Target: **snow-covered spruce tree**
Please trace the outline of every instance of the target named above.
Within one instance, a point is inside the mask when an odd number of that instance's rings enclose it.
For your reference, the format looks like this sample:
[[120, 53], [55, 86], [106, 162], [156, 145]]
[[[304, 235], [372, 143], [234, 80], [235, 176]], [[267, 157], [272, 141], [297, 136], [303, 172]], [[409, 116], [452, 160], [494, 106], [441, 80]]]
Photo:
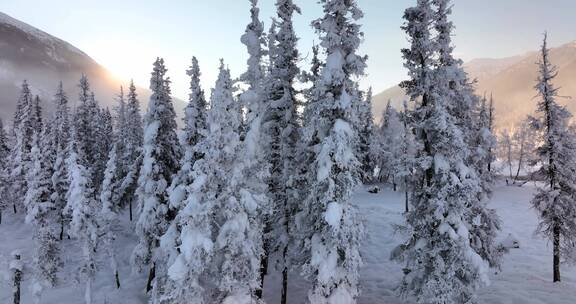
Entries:
[[142, 167], [144, 156], [142, 153], [142, 149], [140, 148], [135, 160], [131, 162], [126, 175], [124, 177], [118, 191], [118, 201], [122, 202], [123, 205], [128, 205], [128, 210], [129, 220], [132, 222], [135, 216], [134, 204], [138, 205], [137, 204], [138, 200], [136, 193], [138, 186], [138, 178], [140, 174]]
[[132, 80], [129, 87], [127, 106], [127, 112], [126, 116], [128, 129], [127, 136], [127, 153], [131, 155], [130, 160], [134, 160], [138, 157], [143, 141], [143, 120], [141, 114], [140, 107], [140, 103], [136, 92], [136, 88]]
[[504, 138], [503, 144], [506, 151], [505, 158], [508, 162], [511, 184], [515, 185], [519, 180], [522, 170], [527, 172], [524, 174], [530, 175], [529, 169], [531, 165], [538, 163], [539, 157], [537, 149], [539, 137], [540, 135], [538, 130], [532, 127], [532, 121], [530, 117], [517, 123], [511, 137]]
[[500, 131], [498, 138], [498, 147], [497, 156], [505, 162], [505, 166], [504, 169], [508, 168], [508, 177], [506, 180], [507, 186], [509, 182], [508, 178], [511, 180], [513, 177], [512, 169], [513, 165], [512, 163], [513, 159], [513, 151], [512, 132], [507, 128]]
[[177, 127], [170, 89], [170, 80], [166, 76], [166, 70], [163, 59], [159, 58], [155, 61], [150, 83], [151, 95], [144, 123], [145, 124], [142, 166], [138, 180], [137, 198], [139, 203], [139, 217], [136, 224], [136, 231], [139, 241], [133, 252], [132, 259], [133, 265], [139, 270], [147, 266], [151, 267], [147, 287], [148, 292], [154, 287], [153, 298], [158, 298], [161, 294], [165, 279], [165, 270], [166, 262], [159, 249], [160, 243], [160, 238], [166, 231], [170, 223], [175, 216], [170, 210], [167, 189], [171, 183], [173, 175], [179, 170], [179, 161], [181, 157], [181, 149], [176, 132]]
[[[207, 127], [204, 131], [200, 130], [202, 137], [195, 147], [195, 151], [204, 157], [195, 160], [190, 173], [193, 184], [184, 187], [186, 199], [180, 202], [184, 208], [180, 210], [171, 226], [162, 238], [161, 243], [162, 249], [169, 254], [168, 269], [168, 286], [162, 300], [167, 303], [192, 303], [196, 304], [211, 303], [210, 296], [212, 289], [205, 289], [206, 284], [203, 280], [205, 272], [209, 269], [214, 246], [214, 230], [213, 224], [215, 208], [214, 200], [224, 185], [223, 178], [228, 171], [222, 168], [222, 158], [231, 152], [219, 148], [230, 140], [221, 137], [219, 124], [214, 119], [220, 115], [231, 114], [225, 109], [219, 108], [212, 102], [206, 118]], [[212, 101], [217, 94], [221, 95], [222, 85], [220, 79], [212, 93]], [[217, 279], [211, 277], [205, 277], [212, 283]], [[219, 80], [222, 76], [223, 64], [221, 68]]]
[[553, 82], [558, 73], [556, 68], [550, 61], [549, 50], [547, 46], [547, 35], [545, 34], [541, 50], [541, 58], [539, 64], [539, 72], [538, 83], [535, 88], [538, 92], [540, 98], [537, 109], [540, 117], [534, 119], [533, 124], [541, 131], [543, 143], [538, 149], [543, 165], [542, 170], [545, 177], [546, 185], [539, 189], [532, 201], [532, 205], [538, 212], [541, 220], [537, 231], [549, 238], [553, 245], [553, 282], [561, 282], [560, 261], [564, 251], [573, 251], [576, 241], [576, 208], [574, 202], [576, 195], [576, 183], [575, 176], [576, 166], [574, 157], [576, 141], [568, 131], [568, 124], [571, 114], [562, 106], [557, 103], [558, 89], [554, 87]]
[[123, 130], [122, 132], [126, 132], [124, 130], [127, 129], [127, 106], [125, 98], [124, 90], [124, 86], [120, 86], [120, 91], [118, 95], [117, 96], [117, 101], [118, 103], [114, 110], [115, 112], [115, 128], [118, 130]]
[[268, 181], [271, 203], [271, 215], [268, 220], [266, 230], [270, 232], [265, 248], [265, 260], [273, 253], [280, 257], [279, 264], [283, 276], [281, 296], [281, 303], [287, 303], [288, 272], [290, 264], [289, 255], [293, 235], [290, 231], [294, 215], [298, 205], [298, 187], [296, 183], [297, 165], [297, 146], [300, 136], [299, 116], [297, 109], [298, 102], [296, 97], [297, 91], [294, 87], [295, 79], [301, 73], [297, 65], [299, 54], [297, 48], [298, 39], [295, 34], [292, 20], [295, 13], [300, 13], [300, 8], [290, 0], [276, 0], [277, 17], [269, 38], [269, 53], [270, 63], [266, 83], [267, 105], [263, 124], [266, 131], [266, 161], [270, 166], [270, 177]]
[[[227, 176], [219, 176], [224, 183], [221, 193], [216, 196], [215, 226], [217, 230], [212, 270], [218, 275], [214, 302], [228, 304], [237, 303], [241, 304], [260, 303], [256, 292], [261, 286], [260, 274], [261, 258], [263, 254], [263, 215], [268, 214], [260, 210], [268, 205], [266, 178], [268, 178], [266, 165], [262, 163], [263, 147], [261, 140], [261, 106], [252, 101], [253, 108], [247, 117], [246, 131], [243, 141], [239, 141], [241, 136], [239, 129], [241, 118], [241, 109], [238, 102], [234, 101], [232, 83], [229, 70], [221, 68], [220, 76], [212, 97], [211, 106], [215, 108], [209, 121], [216, 122], [216, 128], [220, 128], [220, 137], [228, 141], [221, 149], [225, 152], [221, 164], [230, 171]], [[210, 124], [211, 135], [215, 128], [214, 124]], [[260, 109], [257, 113], [254, 109]]]
[[94, 94], [90, 89], [87, 77], [83, 75], [80, 80], [79, 89], [80, 87], [79, 102], [74, 115], [75, 140], [78, 147], [78, 157], [84, 167], [88, 170], [94, 190], [98, 192], [100, 189], [107, 160], [108, 153], [111, 145], [112, 118], [108, 109], [100, 109]]
[[399, 289], [403, 295], [414, 294], [418, 303], [469, 303], [474, 301], [474, 291], [488, 281], [487, 272], [488, 265], [471, 246], [468, 219], [468, 207], [476, 198], [479, 181], [472, 168], [468, 167], [466, 161], [469, 156], [462, 129], [457, 126], [457, 118], [451, 114], [451, 94], [447, 74], [450, 70], [437, 64], [438, 44], [432, 40], [431, 33], [434, 17], [434, 11], [429, 0], [418, 0], [415, 6], [407, 9], [404, 14], [405, 23], [402, 28], [408, 35], [411, 47], [401, 50], [411, 79], [402, 83], [414, 105], [412, 115], [416, 138], [421, 146], [416, 157], [415, 180], [419, 182], [415, 187], [411, 200], [412, 210], [406, 214], [406, 220], [411, 236], [406, 242], [398, 247], [392, 254], [393, 258], [405, 263], [404, 276]]
[[13, 210], [16, 213], [18, 209], [25, 210], [23, 205], [27, 187], [26, 178], [26, 174], [30, 161], [30, 156], [35, 125], [34, 116], [33, 97], [29, 88], [28, 83], [24, 80], [17, 104], [17, 108], [13, 122], [13, 145], [10, 154], [10, 169], [9, 176], [11, 183], [9, 194], [9, 200], [12, 202]]
[[297, 218], [299, 229], [299, 238], [307, 240], [305, 247], [307, 258], [303, 267], [303, 274], [313, 283], [307, 299], [312, 303], [355, 303], [358, 295], [358, 271], [361, 264], [359, 249], [360, 238], [363, 228], [350, 201], [351, 195], [359, 183], [359, 162], [356, 158], [356, 134], [354, 125], [356, 103], [360, 102], [354, 78], [363, 75], [366, 58], [356, 54], [363, 35], [357, 22], [363, 15], [356, 2], [347, 0], [322, 0], [324, 16], [312, 23], [320, 35], [321, 45], [326, 52], [327, 60], [313, 86], [311, 94], [312, 103], [315, 108], [310, 116], [315, 122], [305, 127], [312, 136], [309, 144], [313, 152], [313, 163], [308, 173], [308, 182], [310, 191]]
[[448, 92], [450, 101], [447, 105], [451, 114], [455, 117], [457, 126], [462, 129], [464, 138], [467, 143], [472, 141], [474, 125], [476, 121], [474, 115], [475, 108], [479, 103], [479, 99], [474, 93], [474, 88], [462, 66], [463, 62], [453, 56], [452, 33], [454, 26], [449, 19], [452, 12], [451, 7], [451, 0], [432, 0], [434, 14], [433, 27], [436, 32], [436, 37], [434, 37], [434, 42], [437, 49], [438, 57], [437, 63], [440, 68], [448, 71], [447, 75], [448, 77], [445, 81], [449, 83], [450, 89]]
[[450, 93], [448, 106], [451, 114], [455, 117], [457, 126], [462, 130], [465, 141], [471, 151], [469, 162], [478, 170], [483, 169], [478, 167], [478, 163], [484, 158], [483, 151], [476, 151], [479, 130], [482, 124], [478, 109], [481, 107], [481, 98], [474, 94], [474, 90], [473, 83], [469, 81], [467, 73], [464, 70], [462, 60], [457, 59], [453, 56], [452, 33], [454, 26], [449, 18], [452, 12], [451, 7], [451, 0], [433, 0], [434, 18], [434, 28], [437, 34], [434, 41], [437, 47], [439, 69], [445, 70], [448, 77], [445, 81], [449, 84], [450, 88], [448, 95]]
[[490, 169], [490, 164], [494, 161], [492, 152], [496, 145], [496, 140], [491, 131], [491, 110], [487, 100], [484, 96], [480, 102], [474, 130], [473, 139], [474, 145], [471, 147], [476, 149], [476, 152], [474, 156], [474, 161], [476, 164], [476, 169], [481, 179], [482, 195], [490, 195], [492, 191], [492, 187], [494, 182], [494, 173]]
[[0, 225], [2, 222], [2, 215], [9, 203], [8, 199], [9, 197], [10, 184], [9, 179], [9, 158], [10, 154], [9, 139], [5, 130], [4, 125], [0, 118]]
[[400, 167], [400, 157], [403, 152], [401, 151], [402, 133], [398, 131], [402, 129], [402, 123], [398, 111], [391, 105], [391, 101], [389, 101], [382, 116], [383, 117], [378, 136], [379, 146], [378, 160], [379, 174], [379, 180], [383, 182], [388, 182], [392, 184], [395, 192], [398, 184], [402, 181], [395, 174], [397, 168]]
[[3, 122], [1, 118], [0, 120], [0, 167], [1, 165], [3, 169], [6, 164], [7, 164], [10, 153], [10, 140], [7, 133]]
[[120, 193], [124, 179], [128, 173], [128, 167], [133, 164], [128, 162], [126, 155], [127, 130], [128, 130], [126, 115], [126, 106], [122, 86], [117, 100], [118, 104], [116, 107], [116, 129], [113, 133], [113, 139], [112, 146], [108, 155], [101, 189], [99, 195], [101, 206], [99, 221], [100, 228], [103, 233], [103, 246], [108, 256], [113, 273], [116, 287], [120, 289], [120, 282], [114, 242], [116, 238], [116, 225], [119, 213], [125, 206]]
[[358, 148], [358, 158], [361, 163], [361, 167], [362, 181], [365, 183], [372, 181], [375, 167], [376, 167], [375, 133], [374, 122], [372, 112], [372, 88], [370, 88], [363, 99], [362, 102], [358, 104], [359, 108], [359, 128], [358, 133], [359, 137]]
[[187, 73], [191, 78], [190, 87], [191, 92], [189, 96], [188, 104], [185, 109], [183, 136], [182, 140], [184, 157], [181, 161], [180, 169], [178, 173], [174, 178], [168, 191], [170, 199], [170, 206], [175, 210], [180, 210], [184, 207], [183, 203], [186, 198], [186, 189], [193, 181], [192, 171], [195, 161], [203, 157], [203, 153], [197, 150], [197, 146], [203, 139], [206, 134], [206, 120], [207, 104], [204, 93], [200, 84], [200, 78], [201, 74], [197, 59], [193, 56], [192, 63]]
[[[270, 199], [266, 183], [266, 177], [270, 172], [270, 161], [269, 156], [275, 147], [270, 147], [271, 143], [270, 138], [272, 131], [267, 131], [274, 128], [273, 124], [267, 125], [267, 119], [273, 116], [269, 101], [273, 97], [268, 95], [274, 85], [270, 82], [274, 81], [271, 75], [266, 75], [263, 65], [263, 56], [268, 53], [270, 60], [270, 66], [275, 65], [272, 62], [274, 54], [277, 23], [273, 20], [268, 35], [268, 52], [266, 48], [266, 38], [264, 34], [264, 25], [259, 19], [259, 10], [256, 0], [248, 0], [251, 4], [251, 21], [246, 27], [245, 32], [241, 38], [241, 42], [246, 46], [249, 57], [247, 61], [247, 71], [240, 76], [240, 81], [244, 82], [248, 87], [239, 97], [241, 103], [246, 109], [247, 114], [242, 131], [241, 138], [244, 142], [242, 148], [244, 152], [248, 154], [237, 166], [237, 174], [245, 173], [249, 180], [238, 186], [240, 191], [247, 193], [265, 195], [266, 199]], [[268, 271], [269, 260], [273, 250], [271, 242], [275, 239], [272, 234], [274, 227], [274, 221], [271, 217], [272, 201], [266, 200], [268, 207], [259, 206], [260, 217], [260, 223], [264, 227], [262, 232], [263, 248], [260, 264], [260, 285], [255, 291], [256, 298], [261, 298], [265, 277]]]
[[117, 221], [120, 208], [118, 197], [118, 189], [124, 176], [121, 168], [122, 164], [118, 154], [119, 148], [122, 144], [117, 132], [115, 137], [115, 141], [109, 154], [99, 198], [101, 206], [99, 217], [99, 228], [103, 233], [103, 246], [108, 256], [117, 288], [120, 288], [120, 284], [118, 268], [116, 257], [114, 242], [116, 235], [114, 226]]
[[448, 103], [448, 110], [455, 119], [456, 126], [460, 129], [465, 143], [468, 147], [467, 166], [475, 171], [467, 178], [480, 180], [479, 186], [468, 190], [476, 192], [476, 199], [469, 202], [466, 206], [468, 210], [467, 220], [470, 237], [471, 246], [491, 267], [500, 268], [504, 248], [495, 241], [502, 222], [494, 210], [487, 207], [487, 198], [491, 195], [492, 177], [487, 168], [490, 161], [488, 152], [494, 141], [493, 136], [486, 126], [487, 117], [482, 117], [482, 113], [478, 113], [477, 108], [481, 106], [480, 99], [474, 92], [474, 88], [462, 66], [462, 61], [454, 58], [451, 37], [454, 26], [448, 19], [451, 14], [451, 0], [433, 0], [435, 14], [434, 27], [437, 33], [436, 42], [438, 49], [438, 73], [449, 89], [447, 93]]
[[307, 143], [311, 140], [312, 136], [308, 131], [312, 131], [311, 125], [315, 122], [314, 119], [317, 110], [316, 105], [313, 99], [313, 85], [319, 77], [323, 63], [319, 57], [319, 47], [315, 44], [312, 48], [312, 58], [310, 62], [311, 67], [309, 71], [302, 70], [298, 78], [301, 83], [307, 87], [300, 90], [304, 98], [299, 105], [302, 112], [300, 120], [301, 120], [301, 139], [299, 142], [299, 159], [298, 163], [300, 163], [299, 174], [303, 177], [307, 175], [306, 172], [309, 167], [307, 164], [311, 164], [310, 150]]
[[[312, 45], [312, 57], [310, 61], [310, 71], [301, 71], [299, 78], [300, 82], [305, 83], [312, 85], [316, 80], [319, 77], [320, 71], [324, 63], [320, 60], [319, 55], [319, 45]], [[302, 90], [303, 96], [304, 94], [307, 100], [311, 96], [313, 88], [309, 87]], [[302, 120], [305, 121], [306, 114], [301, 116], [303, 116]], [[308, 109], [305, 106], [304, 109]]]
[[63, 89], [62, 81], [60, 82], [54, 100], [56, 107], [52, 121], [51, 133], [52, 137], [52, 144], [55, 150], [55, 157], [53, 167], [53, 174], [51, 178], [52, 184], [52, 190], [51, 199], [58, 214], [60, 219], [60, 228], [59, 239], [63, 241], [64, 235], [64, 229], [67, 223], [67, 218], [63, 211], [67, 203], [67, 194], [69, 185], [67, 160], [69, 155], [69, 146], [71, 135], [70, 126], [71, 128], [68, 99]]
[[468, 221], [470, 226], [471, 244], [474, 249], [484, 260], [488, 262], [490, 267], [498, 269], [501, 267], [503, 256], [507, 251], [505, 247], [498, 243], [496, 239], [501, 227], [501, 221], [495, 210], [487, 207], [488, 200], [492, 193], [492, 189], [494, 182], [494, 172], [490, 171], [490, 165], [493, 160], [492, 151], [495, 147], [495, 138], [491, 132], [489, 126], [489, 113], [484, 101], [481, 104], [475, 126], [472, 130], [471, 144], [472, 164], [480, 181], [478, 192], [475, 199], [469, 208], [469, 217]]
[[57, 272], [61, 265], [57, 234], [59, 227], [60, 215], [51, 198], [53, 192], [51, 179], [53, 172], [53, 160], [56, 152], [52, 145], [50, 131], [47, 130], [52, 126], [47, 124], [46, 129], [42, 135], [35, 132], [33, 139], [33, 144], [31, 152], [31, 167], [28, 173], [28, 188], [25, 200], [27, 208], [26, 222], [33, 225], [34, 229], [34, 269], [32, 289], [34, 295], [35, 303], [40, 303], [41, 292], [45, 288], [49, 288], [55, 286], [57, 279]]
[[[242, 94], [240, 101], [242, 104], [243, 110], [247, 112], [247, 116], [253, 116], [258, 115], [253, 111], [259, 111], [261, 106], [263, 95], [261, 94], [264, 75], [264, 70], [262, 64], [262, 57], [266, 55], [266, 38], [264, 34], [264, 26], [259, 17], [259, 9], [257, 6], [258, 0], [249, 0], [251, 7], [251, 21], [246, 27], [245, 32], [241, 38], [241, 42], [246, 46], [249, 55], [247, 63], [248, 67], [247, 71], [241, 75], [239, 80], [244, 82], [249, 85], [249, 89]], [[242, 130], [242, 140], [247, 127], [246, 125], [249, 119], [243, 123]]]
[[[110, 153], [114, 145], [116, 145], [116, 153], [118, 156], [117, 170], [122, 178], [127, 174], [128, 167], [131, 165], [130, 160], [126, 159], [128, 154], [126, 151], [127, 140], [128, 136], [127, 135], [129, 127], [127, 120], [127, 108], [123, 86], [120, 87], [120, 92], [117, 97], [117, 104], [114, 108], [114, 116], [112, 120], [113, 139], [110, 143]], [[125, 202], [118, 202], [122, 204]]]
[[35, 132], [39, 134], [42, 132], [43, 128], [42, 109], [40, 97], [37, 94], [34, 98], [33, 104], [33, 108], [32, 112], [33, 118], [32, 122], [33, 126]]
[[495, 109], [493, 95], [491, 94], [489, 103], [488, 108], [488, 129], [492, 135], [494, 140], [491, 147], [490, 147], [488, 152], [489, 154], [488, 158], [489, 158], [488, 166], [487, 170], [492, 174], [494, 174], [492, 165], [494, 161], [496, 161], [497, 140], [495, 132]]
[[237, 199], [239, 195], [250, 194], [245, 192], [236, 192], [236, 172], [240, 143], [241, 108], [239, 103], [234, 100], [232, 82], [229, 72], [222, 62], [218, 79], [212, 93], [210, 107], [207, 114], [207, 131], [195, 149], [204, 156], [196, 160], [191, 173], [193, 183], [186, 188], [185, 206], [176, 217], [177, 225], [172, 225], [162, 240], [162, 246], [165, 250], [174, 252], [174, 246], [178, 247], [177, 256], [172, 260], [168, 271], [171, 285], [167, 288], [166, 299], [167, 303], [231, 303], [251, 303], [253, 292], [259, 285], [258, 275], [260, 256], [255, 250], [251, 240], [261, 238], [261, 234], [256, 235], [250, 230], [250, 217], [256, 214], [247, 215], [245, 210], [250, 207], [256, 213], [256, 206]]
[[82, 261], [78, 272], [81, 279], [85, 280], [86, 284], [85, 295], [85, 304], [92, 304], [92, 283], [97, 270], [96, 255], [96, 249], [98, 242], [98, 230], [97, 215], [99, 210], [89, 172], [83, 165], [78, 153], [80, 146], [77, 141], [79, 135], [73, 134], [73, 138], [70, 142], [69, 152], [69, 156], [67, 160], [70, 184], [67, 197], [68, 199], [65, 209], [65, 213], [71, 215], [69, 231], [71, 236], [79, 240], [82, 252]]
[[312, 58], [310, 64], [311, 66], [309, 71], [302, 71], [300, 77], [300, 82], [309, 85], [309, 86], [301, 90], [305, 100], [301, 104], [302, 108], [301, 123], [303, 127], [301, 129], [301, 135], [299, 157], [302, 158], [299, 162], [301, 165], [300, 171], [302, 176], [306, 176], [306, 173], [312, 162], [311, 152], [308, 146], [313, 136], [312, 132], [314, 128], [312, 126], [316, 121], [314, 120], [317, 115], [318, 108], [314, 98], [313, 85], [318, 80], [322, 68], [324, 64], [319, 56], [319, 46], [315, 44], [312, 48]]
[[128, 205], [130, 222], [133, 218], [133, 204], [135, 197], [135, 193], [137, 186], [137, 180], [140, 173], [142, 158], [143, 133], [142, 118], [140, 111], [140, 105], [137, 97], [136, 88], [132, 80], [129, 88], [126, 114], [125, 149], [124, 162], [128, 165], [126, 169], [127, 173], [122, 183], [119, 193], [119, 199]]
[[[43, 132], [40, 100], [38, 96], [36, 96], [33, 102], [32, 119], [33, 129], [29, 163], [27, 167], [26, 178], [26, 190], [24, 198], [24, 206], [26, 210], [26, 222], [31, 223], [30, 217], [34, 218], [33, 204], [40, 201], [48, 201], [45, 197], [47, 195], [49, 196], [52, 191], [45, 178], [45, 176], [36, 176], [42, 172], [42, 164], [46, 170], [45, 174], [51, 174], [52, 166], [52, 161], [49, 159], [54, 155], [44, 155], [44, 152], [52, 152], [50, 151], [41, 151], [41, 138], [45, 137], [50, 138], [50, 129], [46, 127], [46, 132]], [[47, 139], [45, 147], [47, 148], [49, 142]], [[39, 181], [35, 179], [39, 177]]]
[[100, 127], [98, 124], [100, 121], [100, 110], [92, 92], [90, 90], [90, 86], [86, 76], [82, 75], [79, 84], [80, 91], [79, 98], [73, 117], [74, 141], [75, 141], [77, 157], [83, 167], [88, 170], [90, 182], [95, 188], [99, 188], [99, 173], [97, 172], [100, 162], [98, 154], [100, 148], [98, 145], [99, 136], [97, 134]]
[[197, 279], [206, 265], [195, 264], [194, 269], [181, 269], [181, 263], [188, 257], [188, 262], [193, 259], [191, 255], [185, 256], [181, 255], [183, 246], [190, 244], [185, 236], [182, 243], [181, 236], [187, 235], [185, 231], [187, 223], [185, 214], [188, 202], [188, 192], [198, 177], [195, 167], [196, 162], [204, 157], [206, 150], [202, 148], [207, 136], [207, 103], [204, 92], [200, 85], [200, 69], [197, 59], [193, 56], [191, 68], [186, 73], [191, 77], [189, 101], [185, 109], [184, 126], [182, 138], [184, 153], [179, 172], [175, 176], [169, 189], [170, 207], [178, 212], [175, 219], [171, 224], [161, 241], [161, 246], [169, 258], [167, 262], [169, 269], [177, 272], [170, 272], [166, 295], [162, 297], [162, 302], [173, 303], [187, 303], [192, 299], [198, 303], [203, 303], [205, 296], [198, 284]]
[[[102, 109], [98, 108], [97, 115], [92, 121], [94, 130], [95, 140], [95, 163], [93, 164], [94, 180], [94, 185], [96, 193], [99, 193], [104, 177], [104, 173], [108, 159], [108, 155], [112, 145], [114, 137], [113, 130], [113, 120], [112, 115], [108, 108], [104, 108]], [[93, 93], [91, 98], [95, 98]]]
[[401, 141], [399, 151], [400, 151], [399, 158], [397, 165], [394, 169], [393, 174], [400, 182], [405, 194], [405, 212], [409, 212], [409, 194], [413, 189], [413, 173], [415, 165], [415, 161], [414, 159], [416, 154], [417, 148], [412, 130], [411, 114], [408, 108], [408, 104], [407, 100], [403, 100], [403, 111], [400, 116], [402, 122], [401, 131]]
[[477, 129], [479, 124], [479, 118], [476, 111], [481, 105], [479, 97], [475, 95], [473, 85], [469, 80], [467, 75], [462, 66], [462, 60], [457, 59], [453, 56], [452, 33], [454, 26], [449, 18], [452, 12], [451, 7], [451, 0], [433, 0], [434, 17], [433, 26], [437, 33], [435, 39], [438, 55], [438, 63], [439, 69], [445, 70], [448, 77], [445, 81], [449, 84], [450, 88], [448, 92], [449, 96], [449, 102], [447, 105], [451, 114], [455, 117], [457, 126], [462, 130], [465, 142], [469, 145], [469, 149], [472, 150], [470, 156], [472, 162], [477, 163], [478, 159], [477, 152], [473, 150], [476, 146], [475, 138]]
[[[186, 74], [191, 77], [190, 84], [190, 88], [191, 92], [189, 98], [189, 102], [185, 110], [185, 116], [184, 120], [185, 124], [184, 133], [185, 135], [184, 142], [187, 147], [194, 147], [200, 142], [205, 134], [202, 133], [206, 130], [206, 118], [207, 104], [204, 92], [201, 87], [200, 82], [201, 73], [197, 58], [193, 56], [192, 60], [192, 64]], [[199, 158], [200, 154], [195, 157]]]
[[[310, 71], [302, 71], [300, 77], [300, 81], [308, 86], [302, 90], [304, 98], [301, 121], [301, 138], [298, 144], [297, 164], [299, 164], [295, 183], [303, 186], [298, 186], [300, 199], [303, 201], [311, 194], [311, 189], [307, 187], [310, 173], [312, 175], [315, 158], [315, 149], [319, 142], [316, 136], [316, 126], [319, 108], [318, 103], [314, 96], [314, 85], [320, 77], [320, 73], [324, 64], [319, 57], [319, 46], [315, 45], [312, 48], [312, 55]], [[305, 235], [311, 233], [311, 230], [304, 229], [303, 222], [305, 213], [300, 210], [294, 217], [293, 226], [291, 230], [294, 236], [293, 250], [290, 254], [291, 263], [298, 267], [304, 265], [309, 258], [307, 251], [308, 244]], [[299, 207], [302, 208], [306, 205], [302, 203]]]

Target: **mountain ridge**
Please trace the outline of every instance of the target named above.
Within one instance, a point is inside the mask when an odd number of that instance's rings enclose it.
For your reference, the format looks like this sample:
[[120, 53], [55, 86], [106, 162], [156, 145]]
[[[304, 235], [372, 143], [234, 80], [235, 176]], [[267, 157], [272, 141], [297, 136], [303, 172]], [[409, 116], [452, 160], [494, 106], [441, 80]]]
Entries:
[[[10, 125], [10, 120], [15, 109], [22, 81], [26, 79], [33, 93], [39, 95], [43, 101], [44, 113], [50, 113], [54, 108], [52, 100], [59, 82], [62, 81], [71, 106], [75, 105], [78, 90], [77, 84], [82, 74], [87, 74], [92, 89], [95, 93], [96, 98], [102, 107], [107, 107], [111, 109], [116, 105], [116, 99], [121, 86], [127, 87], [130, 82], [118, 78], [80, 49], [63, 40], [26, 23], [18, 20], [0, 11], [0, 93], [0, 117], [5, 121], [5, 125]], [[137, 87], [141, 107], [144, 111], [151, 92], [145, 88]], [[185, 107], [185, 103], [177, 98], [173, 98], [178, 112]]]
[[19, 20], [8, 15], [0, 11], [0, 23], [11, 25], [22, 30], [35, 37], [48, 42], [56, 42], [66, 44], [70, 50], [78, 53], [84, 55], [89, 56], [79, 49], [59, 38], [51, 35], [39, 29]]
[[[482, 58], [474, 59], [464, 64], [465, 69], [471, 79], [476, 79], [476, 93], [480, 95], [493, 94], [495, 99], [496, 117], [496, 125], [497, 129], [510, 128], [528, 115], [533, 114], [536, 108], [536, 98], [537, 93], [534, 88], [536, 82], [539, 51], [531, 51], [520, 55], [501, 58]], [[559, 96], [576, 96], [576, 41], [572, 41], [550, 50], [552, 64], [558, 66], [559, 72], [554, 85], [559, 88]], [[405, 95], [401, 87], [395, 86], [375, 95], [373, 101], [373, 111], [377, 123], [388, 101], [392, 99], [392, 104], [399, 108]], [[576, 114], [576, 103], [570, 102], [571, 98], [559, 98], [560, 102], [568, 107], [571, 112]]]

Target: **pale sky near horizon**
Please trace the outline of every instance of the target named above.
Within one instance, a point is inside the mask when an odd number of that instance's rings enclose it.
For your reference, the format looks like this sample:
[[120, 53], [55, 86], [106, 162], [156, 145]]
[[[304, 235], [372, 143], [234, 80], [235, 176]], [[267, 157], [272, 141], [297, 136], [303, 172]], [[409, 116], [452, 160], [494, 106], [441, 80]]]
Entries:
[[[185, 73], [192, 56], [198, 57], [203, 75], [203, 86], [208, 93], [216, 77], [219, 58], [224, 58], [235, 77], [246, 69], [247, 51], [240, 41], [246, 25], [250, 20], [248, 0], [168, 0], [161, 1], [145, 0], [110, 0], [88, 1], [66, 0], [2, 0], [0, 11], [75, 45], [122, 79], [133, 78], [138, 85], [147, 87], [152, 63], [157, 56], [164, 57], [173, 83], [173, 94], [185, 100], [188, 93], [188, 78]], [[576, 39], [576, 20], [574, 16], [576, 1], [572, 0], [454, 0], [453, 19], [456, 27], [454, 39], [457, 55], [466, 61], [475, 58], [497, 58], [517, 55], [537, 49], [545, 29], [549, 32], [551, 46], [558, 46]], [[400, 49], [406, 45], [406, 38], [400, 29], [404, 9], [413, 4], [416, 0], [358, 0], [360, 7], [364, 10], [365, 18], [360, 21], [366, 38], [360, 51], [369, 56], [368, 76], [361, 82], [364, 88], [372, 86], [376, 93], [396, 84], [405, 78], [405, 71], [402, 65]], [[311, 21], [321, 16], [321, 8], [316, 0], [293, 0], [302, 8], [302, 15], [295, 17], [295, 28], [300, 39], [299, 44], [303, 66], [307, 66], [311, 45], [319, 39], [310, 26]], [[274, 0], [260, 0], [261, 17], [267, 28], [274, 13]]]

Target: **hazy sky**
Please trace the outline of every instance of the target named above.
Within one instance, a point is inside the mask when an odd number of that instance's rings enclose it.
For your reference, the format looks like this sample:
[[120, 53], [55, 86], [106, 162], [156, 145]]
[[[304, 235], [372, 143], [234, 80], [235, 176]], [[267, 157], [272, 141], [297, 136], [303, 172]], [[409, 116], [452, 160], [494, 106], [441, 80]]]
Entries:
[[[223, 57], [235, 76], [244, 71], [247, 54], [239, 39], [249, 21], [249, 0], [102, 0], [94, 1], [62, 0], [2, 0], [0, 10], [75, 45], [123, 79], [134, 78], [137, 84], [147, 87], [152, 63], [157, 56], [165, 57], [173, 83], [173, 93], [180, 98], [186, 98], [188, 89], [188, 79], [185, 72], [193, 55], [198, 57], [204, 77], [203, 84], [208, 92], [216, 77], [219, 58]], [[538, 48], [544, 29], [549, 31], [551, 45], [559, 45], [576, 39], [576, 0], [455, 0], [453, 20], [457, 28], [454, 37], [457, 55], [466, 60], [483, 57], [505, 57], [519, 54]], [[405, 77], [399, 49], [407, 44], [401, 29], [403, 10], [416, 0], [359, 0], [360, 7], [365, 11], [365, 18], [361, 21], [366, 38], [361, 51], [369, 56], [369, 70], [362, 87], [373, 86], [377, 92], [396, 84]], [[294, 0], [302, 9], [302, 14], [294, 19], [298, 37], [303, 66], [307, 64], [312, 43], [318, 38], [309, 25], [311, 21], [321, 15], [321, 9], [316, 0]], [[260, 0], [261, 17], [267, 27], [274, 12], [274, 0]]]

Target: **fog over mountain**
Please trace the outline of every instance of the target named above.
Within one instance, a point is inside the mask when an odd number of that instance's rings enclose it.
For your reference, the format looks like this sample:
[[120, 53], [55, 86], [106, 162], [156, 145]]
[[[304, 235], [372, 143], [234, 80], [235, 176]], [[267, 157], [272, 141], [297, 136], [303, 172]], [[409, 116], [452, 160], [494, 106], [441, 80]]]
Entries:
[[[472, 79], [477, 79], [477, 93], [481, 95], [492, 93], [495, 99], [496, 115], [496, 123], [498, 128], [510, 127], [528, 115], [534, 113], [536, 106], [536, 92], [534, 88], [536, 81], [538, 69], [537, 65], [538, 59], [538, 52], [534, 51], [523, 55], [499, 59], [475, 59], [465, 64], [465, 68]], [[559, 95], [564, 96], [558, 100], [567, 107], [572, 113], [576, 113], [576, 100], [569, 97], [576, 96], [576, 42], [571, 42], [550, 50], [551, 60], [558, 68], [559, 75], [555, 80], [555, 84], [559, 88]], [[403, 90], [397, 86], [385, 91], [375, 96], [373, 104], [373, 111], [378, 122], [389, 99], [395, 107], [399, 107], [405, 97]]]
[[[27, 80], [33, 92], [42, 98], [46, 114], [53, 108], [52, 97], [60, 80], [62, 80], [71, 105], [76, 103], [78, 92], [77, 83], [83, 73], [87, 75], [98, 102], [105, 107], [113, 107], [121, 85], [128, 87], [129, 80], [120, 80], [115, 77], [81, 50], [62, 40], [0, 12], [0, 93], [0, 117], [8, 122], [12, 118], [22, 81]], [[150, 94], [147, 89], [138, 88], [139, 100], [145, 105]], [[183, 101], [176, 100], [176, 107], [179, 111], [183, 107]]]

